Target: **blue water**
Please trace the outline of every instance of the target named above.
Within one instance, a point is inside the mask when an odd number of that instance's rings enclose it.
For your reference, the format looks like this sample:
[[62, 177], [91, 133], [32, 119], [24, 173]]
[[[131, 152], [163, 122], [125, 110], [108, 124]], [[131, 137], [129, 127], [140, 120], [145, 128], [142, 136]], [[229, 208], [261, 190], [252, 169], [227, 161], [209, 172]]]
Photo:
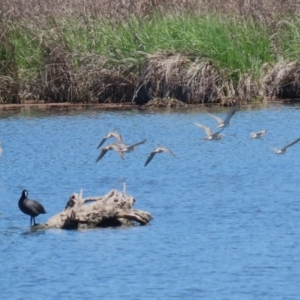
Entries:
[[[3, 145], [3, 154], [0, 160], [0, 279], [1, 299], [266, 299], [299, 299], [300, 281], [300, 208], [299, 193], [300, 143], [292, 146], [285, 155], [275, 155], [273, 148], [282, 147], [300, 136], [300, 106], [269, 105], [264, 107], [249, 107], [241, 109], [232, 119], [232, 125], [224, 130], [225, 138], [219, 141], [203, 141], [205, 133], [192, 123], [199, 122], [215, 128], [216, 122], [206, 114], [207, 110], [224, 117], [227, 109], [200, 109], [180, 111], [131, 111], [113, 112], [92, 110], [82, 111], [43, 111], [27, 110], [0, 113], [0, 139]], [[127, 192], [136, 198], [135, 207], [150, 212], [154, 218], [148, 226], [72, 231], [54, 229], [30, 233], [29, 229], [30, 218], [19, 210], [18, 203], [22, 190], [27, 188], [30, 198], [40, 201], [47, 211], [47, 215], [39, 215], [36, 219], [41, 223], [63, 209], [69, 196], [82, 188], [84, 197], [107, 194], [113, 188], [121, 190], [126, 182]], [[138, 147], [135, 152], [127, 154], [123, 162], [115, 152], [109, 151], [99, 163], [94, 163], [99, 153], [96, 147], [104, 135], [113, 130], [120, 132], [126, 143], [135, 143], [147, 137], [147, 143]], [[173, 150], [176, 158], [164, 153], [156, 155], [148, 166], [143, 167], [148, 155], [158, 144]], [[250, 140], [249, 133], [267, 128], [268, 132], [261, 140]]]

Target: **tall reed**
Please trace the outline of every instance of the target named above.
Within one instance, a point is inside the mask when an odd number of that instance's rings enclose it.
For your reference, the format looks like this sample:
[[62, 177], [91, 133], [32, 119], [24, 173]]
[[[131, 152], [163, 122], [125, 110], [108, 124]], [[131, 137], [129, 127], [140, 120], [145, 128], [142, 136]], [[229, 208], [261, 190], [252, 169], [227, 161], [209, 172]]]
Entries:
[[[274, 75], [269, 69], [280, 61], [299, 60], [300, 24], [296, 16], [300, 11], [300, 5], [293, 1], [275, 0], [260, 1], [230, 0], [225, 3], [221, 1], [191, 0], [182, 1], [176, 0], [157, 1], [119, 0], [114, 1], [102, 0], [68, 1], [30, 0], [3, 0], [0, 4], [1, 17], [0, 72], [0, 99], [4, 102], [33, 98], [49, 101], [88, 101], [105, 102], [121, 100], [128, 101], [135, 98], [138, 91], [144, 90], [147, 99], [156, 96], [175, 96], [187, 102], [200, 101], [219, 101], [225, 98], [242, 97], [248, 100], [256, 95], [264, 95], [259, 90], [270, 84]], [[196, 79], [210, 78], [213, 83], [204, 82], [196, 88]], [[272, 87], [265, 95], [273, 94], [276, 88]], [[156, 92], [154, 87], [162, 84], [159, 88]], [[296, 77], [292, 77], [293, 85], [296, 81]], [[178, 75], [173, 75], [175, 68]], [[153, 81], [156, 76], [157, 84]], [[188, 91], [191, 87], [194, 92]]]

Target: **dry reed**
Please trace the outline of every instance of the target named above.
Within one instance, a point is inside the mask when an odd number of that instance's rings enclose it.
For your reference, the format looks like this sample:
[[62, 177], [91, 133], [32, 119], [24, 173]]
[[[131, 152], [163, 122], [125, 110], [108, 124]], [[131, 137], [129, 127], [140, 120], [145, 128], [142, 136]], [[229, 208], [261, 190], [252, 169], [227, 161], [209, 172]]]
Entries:
[[[113, 27], [122, 22], [126, 22], [134, 15], [138, 20], [151, 19], [153, 14], [164, 15], [180, 15], [184, 13], [195, 15], [217, 14], [237, 22], [246, 18], [267, 28], [273, 44], [273, 54], [281, 50], [276, 24], [283, 19], [300, 14], [300, 2], [289, 0], [231, 0], [227, 1], [189, 0], [118, 0], [114, 1], [104, 0], [54, 0], [3, 0], [0, 4], [0, 102], [5, 103], [16, 103], [29, 99], [38, 101], [57, 102], [93, 102], [97, 103], [130, 102], [143, 105], [152, 99], [163, 98], [174, 98], [187, 103], [208, 103], [217, 102], [223, 105], [230, 103], [235, 99], [246, 102], [269, 97], [300, 97], [299, 77], [300, 76], [299, 62], [282, 61], [262, 66], [261, 76], [259, 78], [250, 70], [245, 73], [220, 68], [217, 63], [210, 59], [186, 52], [178, 53], [174, 50], [144, 54], [142, 59], [133, 63], [126, 63], [126, 56], [113, 63], [113, 58], [92, 52], [88, 53], [76, 52], [69, 47], [65, 34], [57, 23], [61, 20], [86, 23], [89, 25], [98, 20], [108, 20]], [[21, 72], [18, 60], [13, 36], [26, 31], [31, 41], [38, 44], [40, 54], [37, 70], [29, 76], [20, 76]]]

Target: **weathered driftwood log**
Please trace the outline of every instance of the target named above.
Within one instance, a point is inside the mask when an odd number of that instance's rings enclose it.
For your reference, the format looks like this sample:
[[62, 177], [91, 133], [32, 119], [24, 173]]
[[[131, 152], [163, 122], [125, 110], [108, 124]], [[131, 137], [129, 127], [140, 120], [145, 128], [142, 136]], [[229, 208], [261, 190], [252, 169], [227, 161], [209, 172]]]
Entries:
[[83, 198], [81, 194], [77, 194], [75, 193], [70, 196], [65, 208], [63, 211], [53, 216], [43, 225], [37, 225], [35, 229], [46, 228], [55, 228], [74, 229], [83, 228], [106, 227], [112, 226], [114, 227], [124, 225], [133, 225], [137, 222], [142, 225], [146, 225], [152, 218], [149, 212], [132, 209], [135, 200], [132, 196], [116, 190], [112, 190], [104, 196], [102, 196]]

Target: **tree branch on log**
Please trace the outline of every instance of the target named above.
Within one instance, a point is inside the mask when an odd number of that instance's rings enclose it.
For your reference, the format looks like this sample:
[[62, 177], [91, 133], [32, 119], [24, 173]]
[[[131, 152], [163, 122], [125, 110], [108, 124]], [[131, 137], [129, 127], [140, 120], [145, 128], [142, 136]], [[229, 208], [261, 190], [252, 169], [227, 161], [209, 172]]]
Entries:
[[84, 228], [107, 227], [113, 226], [113, 227], [125, 225], [128, 226], [132, 226], [136, 222], [142, 225], [147, 225], [152, 218], [151, 214], [145, 211], [132, 209], [136, 200], [131, 196], [117, 190], [112, 190], [103, 196], [90, 197], [86, 198], [82, 198], [82, 192], [79, 194], [73, 193], [69, 198], [64, 210], [53, 216], [43, 225], [34, 226], [34, 229], [51, 228], [77, 229]]

